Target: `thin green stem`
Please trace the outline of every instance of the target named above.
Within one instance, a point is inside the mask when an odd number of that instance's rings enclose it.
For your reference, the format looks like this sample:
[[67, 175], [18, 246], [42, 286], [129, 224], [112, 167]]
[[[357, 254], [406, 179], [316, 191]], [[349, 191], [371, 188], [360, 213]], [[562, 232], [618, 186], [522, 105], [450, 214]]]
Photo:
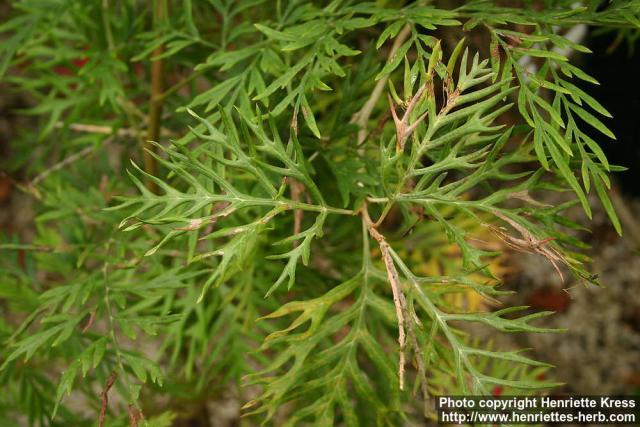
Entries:
[[[107, 241], [106, 248], [106, 258], [102, 268], [104, 292], [104, 299], [107, 315], [108, 327], [109, 331], [108, 332], [116, 358], [118, 370], [122, 373], [121, 377], [127, 387], [128, 392], [130, 393], [131, 385], [128, 380], [127, 374], [118, 342], [116, 334], [115, 319], [110, 298], [110, 289], [108, 276], [110, 253], [112, 240], [111, 238]], [[136, 404], [132, 394], [129, 394], [129, 403]]]
[[101, 12], [103, 24], [105, 30], [108, 47], [109, 51], [113, 52], [115, 48], [115, 45], [112, 32], [109, 21], [109, 5], [108, 0], [102, 0], [102, 10]]

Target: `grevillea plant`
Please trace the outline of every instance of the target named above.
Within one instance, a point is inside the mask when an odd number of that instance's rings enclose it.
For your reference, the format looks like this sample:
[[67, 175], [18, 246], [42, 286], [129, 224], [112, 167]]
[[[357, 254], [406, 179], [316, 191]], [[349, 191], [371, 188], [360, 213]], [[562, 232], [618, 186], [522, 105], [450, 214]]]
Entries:
[[[467, 326], [475, 323], [506, 333], [555, 333], [537, 320], [552, 313], [499, 305], [510, 286], [499, 283], [509, 253], [532, 253], [547, 260], [550, 270], [569, 283], [598, 283], [588, 270], [587, 246], [571, 232], [584, 226], [565, 217], [565, 211], [578, 203], [590, 218], [592, 202], [599, 199], [619, 234], [621, 228], [608, 196], [610, 166], [600, 146], [614, 136], [600, 119], [610, 113], [588, 93], [588, 84], [599, 84], [571, 61], [591, 51], [582, 43], [588, 26], [618, 32], [621, 39], [637, 37], [640, 15], [639, 1], [455, 1], [157, 0], [16, 0], [1, 28], [0, 71], [7, 87], [26, 98], [31, 126], [18, 130], [3, 168], [36, 209], [30, 240], [5, 233], [2, 243], [0, 425], [163, 425], [218, 417], [211, 402], [230, 400], [249, 425], [399, 425], [434, 417], [433, 396], [540, 393], [556, 385], [548, 365], [517, 350], [481, 341]], [[549, 197], [559, 191], [572, 196]]]

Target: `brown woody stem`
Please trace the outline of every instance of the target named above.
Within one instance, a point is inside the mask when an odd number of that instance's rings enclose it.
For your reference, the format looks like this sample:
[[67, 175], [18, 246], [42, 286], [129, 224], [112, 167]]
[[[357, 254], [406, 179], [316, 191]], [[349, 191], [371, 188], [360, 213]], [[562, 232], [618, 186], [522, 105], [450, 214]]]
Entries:
[[[146, 138], [143, 142], [144, 154], [144, 169], [148, 174], [157, 175], [157, 162], [153, 155], [156, 151], [156, 147], [150, 142], [154, 141], [157, 142], [160, 138], [161, 121], [163, 105], [162, 95], [164, 90], [164, 61], [160, 57], [164, 51], [164, 44], [160, 44], [154, 51], [151, 58], [152, 63], [151, 68], [151, 92], [148, 116], [148, 128]], [[157, 0], [154, 5], [154, 26], [158, 26], [163, 25], [166, 16], [166, 3], [162, 0]], [[157, 192], [157, 185], [148, 179], [146, 183], [150, 191]]]
[[116, 372], [114, 370], [111, 374], [107, 380], [105, 386], [103, 390], [100, 394], [101, 404], [99, 416], [98, 421], [98, 427], [103, 427], [107, 409], [108, 407], [108, 394], [110, 390], [114, 384], [117, 376]]

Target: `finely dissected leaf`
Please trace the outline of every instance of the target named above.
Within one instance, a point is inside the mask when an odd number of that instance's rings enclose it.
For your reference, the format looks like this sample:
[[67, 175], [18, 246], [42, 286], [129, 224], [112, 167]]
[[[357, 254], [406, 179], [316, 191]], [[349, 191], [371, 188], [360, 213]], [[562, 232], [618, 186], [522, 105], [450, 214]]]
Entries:
[[78, 317], [72, 318], [34, 334], [20, 341], [14, 345], [15, 349], [6, 358], [2, 366], [4, 368], [12, 361], [22, 356], [28, 361], [34, 354], [38, 350], [44, 345], [50, 342], [55, 338], [59, 343], [61, 338], [66, 337], [71, 334], [69, 332], [80, 320]]
[[192, 100], [188, 107], [193, 108], [203, 104], [207, 104], [205, 111], [209, 111], [217, 107], [220, 103], [235, 86], [239, 83], [240, 79], [239, 77], [228, 79], [221, 83], [216, 85], [209, 90], [199, 95]]
[[56, 391], [56, 405], [53, 411], [53, 417], [57, 411], [58, 405], [61, 401], [63, 397], [71, 392], [78, 368], [78, 362], [73, 363], [62, 375]]
[[538, 49], [532, 48], [528, 48], [524, 49], [516, 49], [528, 55], [543, 58], [547, 58], [559, 61], [567, 61], [567, 58], [563, 56], [552, 51]]
[[602, 122], [590, 113], [580, 107], [575, 105], [571, 105], [570, 108], [581, 118], [587, 123], [595, 128], [601, 132], [605, 135], [613, 139], [615, 139], [614, 135]]
[[380, 35], [376, 43], [376, 49], [380, 49], [380, 47], [384, 44], [386, 40], [390, 38], [394, 38], [400, 31], [404, 24], [402, 21], [396, 21], [389, 25], [385, 29]]
[[609, 170], [609, 164], [607, 159], [601, 147], [592, 139], [587, 135], [581, 132], [581, 138], [587, 145], [597, 157], [607, 170]]
[[575, 95], [579, 99], [584, 101], [592, 108], [597, 112], [605, 116], [610, 118], [612, 117], [610, 113], [596, 100], [581, 89], [574, 85], [569, 82], [563, 80], [560, 84], [561, 84], [571, 91], [569, 92]]
[[620, 235], [622, 235], [622, 230], [620, 222], [615, 212], [615, 210], [607, 193], [599, 175], [597, 173], [593, 181], [598, 195], [616, 231]]
[[564, 62], [560, 66], [561, 70], [566, 74], [570, 76], [574, 75], [580, 79], [588, 82], [594, 84], [599, 84], [599, 82], [579, 68], [569, 63]]
[[574, 190], [580, 201], [587, 215], [591, 216], [591, 210], [587, 198], [570, 168], [569, 167], [568, 162], [553, 144], [547, 144], [548, 149], [555, 164], [564, 178]]
[[301, 108], [302, 114], [309, 128], [312, 132], [317, 138], [321, 138], [320, 132], [317, 125], [313, 112], [305, 96], [303, 94], [302, 99]]
[[[263, 349], [276, 348], [281, 345], [290, 347], [263, 372], [251, 376], [257, 382], [259, 378], [281, 368], [289, 357], [294, 357], [294, 366], [283, 375], [267, 382], [264, 393], [254, 402], [265, 406], [253, 411], [258, 412], [267, 411], [270, 401], [295, 401], [301, 392], [309, 393], [322, 390], [325, 397], [301, 411], [290, 422], [294, 423], [315, 415], [318, 420], [334, 419], [336, 411], [355, 422], [352, 406], [345, 401], [351, 387], [355, 389], [358, 398], [369, 404], [380, 405], [381, 401], [377, 391], [369, 386], [370, 377], [357, 360], [356, 353], [362, 353], [367, 356], [389, 381], [393, 383], [393, 371], [385, 355], [367, 330], [367, 299], [373, 296], [370, 287], [371, 280], [369, 268], [365, 263], [362, 270], [355, 276], [332, 289], [321, 297], [311, 300], [290, 302], [262, 319], [273, 319], [296, 313], [300, 313], [287, 328], [272, 333], [264, 340]], [[336, 346], [326, 347], [327, 339], [338, 330], [349, 325], [353, 328]], [[340, 314], [327, 319], [328, 312], [336, 303], [348, 301], [352, 295], [356, 298], [352, 305]], [[393, 407], [397, 408], [398, 393], [394, 390]], [[296, 382], [306, 377], [305, 385], [300, 388]], [[378, 416], [388, 418], [391, 414], [379, 412]], [[274, 414], [268, 410], [267, 419]], [[307, 329], [303, 332], [297, 332], [303, 327]]]
[[305, 58], [289, 69], [283, 74], [275, 80], [253, 98], [255, 100], [260, 100], [265, 98], [269, 96], [275, 92], [275, 91], [284, 87], [291, 82], [296, 75], [304, 68], [310, 64], [313, 60], [313, 56], [308, 54]]
[[400, 46], [395, 54], [389, 59], [387, 63], [378, 74], [375, 79], [377, 80], [390, 73], [394, 71], [400, 64], [404, 58], [405, 55], [413, 43], [410, 41], [406, 41]]

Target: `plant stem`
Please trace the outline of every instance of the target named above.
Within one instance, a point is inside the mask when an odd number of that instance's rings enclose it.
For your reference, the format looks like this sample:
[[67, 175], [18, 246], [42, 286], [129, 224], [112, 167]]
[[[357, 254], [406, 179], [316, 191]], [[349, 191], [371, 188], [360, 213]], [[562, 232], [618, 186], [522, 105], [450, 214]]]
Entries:
[[[126, 386], [129, 396], [128, 403], [134, 403], [133, 395], [131, 393], [131, 384], [127, 378], [127, 372], [124, 363], [121, 350], [118, 341], [116, 333], [115, 317], [110, 298], [109, 271], [109, 257], [113, 241], [113, 238], [109, 238], [106, 243], [106, 252], [107, 256], [102, 267], [102, 278], [104, 289], [104, 302], [106, 310], [107, 319], [108, 335], [110, 339], [113, 351], [116, 357], [116, 362], [117, 368], [122, 374], [121, 378]], [[104, 389], [108, 391], [106, 387]]]
[[158, 95], [156, 98], [157, 101], [163, 101], [167, 97], [171, 95], [190, 83], [194, 80], [201, 76], [204, 72], [209, 70], [203, 69], [194, 72], [187, 77], [183, 79], [168, 89], [163, 93]]
[[101, 12], [103, 23], [106, 35], [107, 42], [110, 53], [113, 53], [115, 46], [113, 36], [110, 25], [109, 18], [109, 4], [108, 0], [102, 0], [102, 8]]
[[[157, 173], [157, 162], [153, 155], [156, 151], [156, 147], [150, 141], [158, 141], [160, 136], [161, 120], [163, 104], [162, 96], [164, 88], [164, 63], [163, 59], [158, 57], [164, 52], [164, 44], [162, 44], [155, 49], [151, 58], [152, 63], [151, 74], [151, 92], [148, 116], [148, 127], [146, 139], [143, 143], [144, 154], [144, 168], [147, 173], [155, 176]], [[154, 26], [158, 27], [163, 24], [166, 17], [166, 3], [162, 0], [157, 0], [154, 5]], [[154, 192], [158, 190], [157, 185], [148, 179], [146, 183], [149, 189]]]
[[[37, 186], [40, 182], [46, 178], [52, 173], [62, 169], [66, 168], [70, 165], [76, 161], [85, 157], [89, 155], [95, 151], [97, 147], [90, 145], [79, 151], [67, 157], [61, 161], [57, 163], [51, 167], [45, 170], [35, 177], [30, 183], [31, 186]], [[102, 147], [112, 142], [114, 138], [112, 137], [107, 137], [101, 144]]]
[[390, 247], [385, 238], [378, 230], [368, 214], [366, 202], [361, 209], [361, 217], [369, 232], [370, 236], [378, 242], [387, 275], [392, 291], [398, 326], [399, 362], [398, 368], [399, 386], [400, 390], [404, 390], [404, 377], [406, 358], [405, 350], [406, 342], [406, 334], [407, 320], [408, 316], [406, 299], [403, 293], [398, 273], [395, 267], [390, 251]]

